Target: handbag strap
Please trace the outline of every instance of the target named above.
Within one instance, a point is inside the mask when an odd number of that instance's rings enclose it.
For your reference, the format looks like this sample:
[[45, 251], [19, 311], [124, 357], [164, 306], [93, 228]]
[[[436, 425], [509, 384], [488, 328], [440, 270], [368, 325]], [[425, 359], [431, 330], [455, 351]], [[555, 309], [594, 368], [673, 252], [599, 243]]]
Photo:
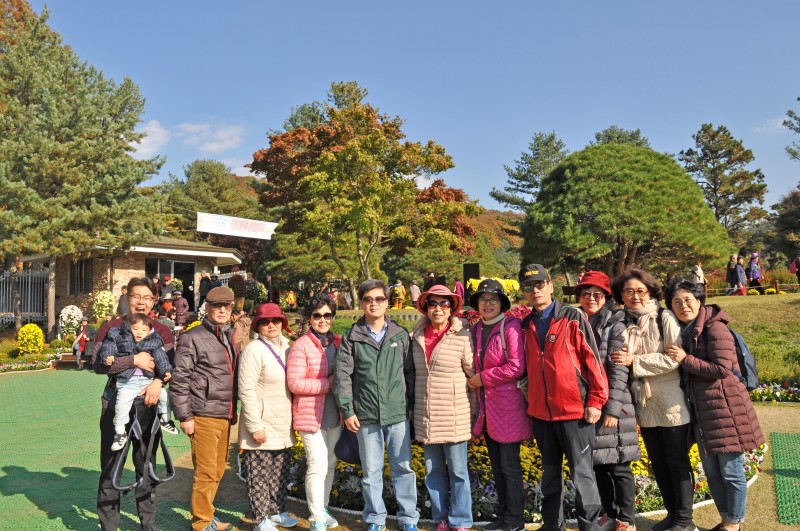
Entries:
[[270, 344], [265, 341], [262, 337], [257, 338], [267, 347], [278, 362], [285, 372], [286, 372], [287, 368], [284, 362], [280, 357], [275, 351]]

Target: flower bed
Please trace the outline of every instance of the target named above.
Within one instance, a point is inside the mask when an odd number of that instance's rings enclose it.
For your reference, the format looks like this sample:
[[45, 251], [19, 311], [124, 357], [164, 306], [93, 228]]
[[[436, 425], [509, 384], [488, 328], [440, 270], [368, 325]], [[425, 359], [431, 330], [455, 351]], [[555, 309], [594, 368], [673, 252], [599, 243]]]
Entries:
[[750, 391], [750, 397], [753, 402], [800, 402], [800, 388], [795, 384], [790, 384], [789, 382], [777, 383], [764, 383], [754, 390]]
[[[476, 522], [493, 520], [497, 499], [488, 453], [484, 443], [481, 439], [469, 441], [468, 456], [473, 502], [473, 517]], [[525, 517], [528, 522], [541, 522], [541, 455], [534, 441], [521, 445], [521, 456], [526, 497]], [[361, 467], [338, 461], [330, 499], [331, 506], [358, 511], [364, 509], [361, 488]], [[655, 482], [645, 448], [640, 437], [639, 445], [642, 451], [642, 459], [631, 464], [637, 488], [636, 498], [637, 512], [645, 512], [664, 508], [661, 495]], [[418, 505], [422, 518], [431, 518], [430, 501], [424, 482], [425, 468], [422, 444], [412, 443], [412, 468], [417, 475]], [[300, 443], [293, 448], [289, 482], [287, 488], [292, 496], [305, 499], [305, 489], [304, 480], [307, 468], [304, 446]], [[695, 474], [695, 502], [711, 498], [696, 446], [690, 451], [690, 458]], [[564, 461], [565, 480], [564, 513], [566, 518], [575, 518], [575, 491], [566, 461]], [[384, 488], [383, 497], [390, 515], [397, 511], [388, 462], [386, 460], [384, 471]], [[745, 463], [745, 474], [748, 480], [757, 473], [764, 456], [764, 448], [748, 453]]]
[[58, 357], [54, 354], [42, 354], [40, 355], [26, 355], [11, 359], [0, 360], [0, 373], [39, 370], [51, 367], [51, 361]]

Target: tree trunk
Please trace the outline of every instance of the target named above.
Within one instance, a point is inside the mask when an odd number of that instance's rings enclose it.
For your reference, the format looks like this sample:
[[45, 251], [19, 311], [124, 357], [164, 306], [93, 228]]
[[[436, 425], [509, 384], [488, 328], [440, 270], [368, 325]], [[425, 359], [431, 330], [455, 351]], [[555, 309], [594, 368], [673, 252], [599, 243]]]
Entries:
[[55, 280], [56, 274], [56, 257], [52, 255], [49, 262], [48, 275], [47, 313], [47, 324], [46, 326], [48, 341], [52, 341], [56, 336], [57, 331], [55, 309], [55, 298], [56, 284]]
[[20, 287], [19, 272], [17, 266], [17, 257], [8, 255], [4, 256], [4, 270], [10, 271], [11, 293], [11, 305], [13, 314], [15, 331], [19, 331], [22, 327], [21, 304]]

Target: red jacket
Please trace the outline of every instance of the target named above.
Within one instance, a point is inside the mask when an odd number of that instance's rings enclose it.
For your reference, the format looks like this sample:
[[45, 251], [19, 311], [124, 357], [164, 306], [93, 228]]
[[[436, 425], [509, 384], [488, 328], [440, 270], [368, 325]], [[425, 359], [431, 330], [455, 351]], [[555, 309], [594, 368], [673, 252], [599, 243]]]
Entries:
[[526, 317], [522, 323], [529, 383], [528, 414], [535, 418], [548, 421], [576, 420], [582, 418], [587, 405], [601, 410], [609, 396], [607, 379], [597, 349], [593, 333], [589, 323], [577, 309], [563, 305], [556, 300], [552, 319], [546, 336], [544, 354], [540, 348], [538, 336], [532, 320], [535, 312]]

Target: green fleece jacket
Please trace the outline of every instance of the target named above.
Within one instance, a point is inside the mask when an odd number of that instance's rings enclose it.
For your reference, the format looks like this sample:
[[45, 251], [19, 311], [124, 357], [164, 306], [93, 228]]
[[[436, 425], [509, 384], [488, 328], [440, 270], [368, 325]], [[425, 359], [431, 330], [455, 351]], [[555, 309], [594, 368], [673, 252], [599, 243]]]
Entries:
[[369, 332], [365, 319], [361, 317], [343, 337], [337, 353], [334, 384], [334, 393], [344, 420], [356, 414], [361, 424], [377, 424], [385, 426], [408, 420], [410, 410], [413, 406], [414, 372], [413, 359], [410, 353], [408, 331], [387, 317], [388, 329], [379, 346]]

